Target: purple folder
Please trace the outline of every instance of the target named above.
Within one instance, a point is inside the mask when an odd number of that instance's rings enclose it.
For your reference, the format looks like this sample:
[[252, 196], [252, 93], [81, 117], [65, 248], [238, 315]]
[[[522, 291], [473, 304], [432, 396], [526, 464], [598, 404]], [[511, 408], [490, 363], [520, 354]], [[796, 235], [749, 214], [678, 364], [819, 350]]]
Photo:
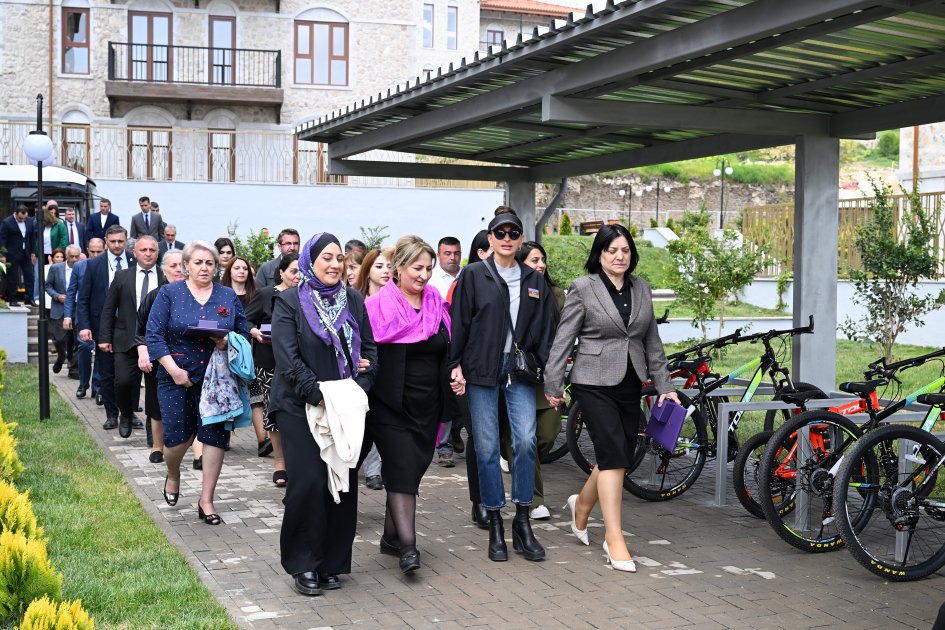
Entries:
[[184, 336], [194, 338], [221, 338], [226, 336], [229, 332], [226, 328], [221, 328], [216, 320], [198, 320], [197, 326], [188, 326], [185, 330]]
[[259, 328], [260, 332], [263, 336], [267, 338], [271, 338], [271, 324], [261, 324]]
[[686, 418], [686, 410], [687, 409], [668, 399], [663, 402], [662, 406], [654, 406], [651, 411], [651, 416], [646, 428], [646, 433], [656, 441], [665, 449], [671, 453], [675, 451], [679, 436]]

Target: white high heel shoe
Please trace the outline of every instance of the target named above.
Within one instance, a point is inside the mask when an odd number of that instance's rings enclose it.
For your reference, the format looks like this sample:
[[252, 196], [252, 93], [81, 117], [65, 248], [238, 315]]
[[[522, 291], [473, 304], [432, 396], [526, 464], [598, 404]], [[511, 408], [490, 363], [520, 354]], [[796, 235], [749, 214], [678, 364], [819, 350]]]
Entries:
[[636, 573], [636, 566], [633, 559], [627, 560], [613, 560], [610, 555], [606, 540], [603, 544], [603, 549], [605, 553], [606, 561], [611, 565], [614, 570], [622, 571], [632, 573]]
[[585, 545], [589, 545], [588, 533], [586, 528], [582, 530], [577, 528], [576, 523], [575, 506], [578, 495], [575, 494], [570, 496], [567, 500], [566, 507], [571, 511], [571, 530], [578, 539], [581, 542]]

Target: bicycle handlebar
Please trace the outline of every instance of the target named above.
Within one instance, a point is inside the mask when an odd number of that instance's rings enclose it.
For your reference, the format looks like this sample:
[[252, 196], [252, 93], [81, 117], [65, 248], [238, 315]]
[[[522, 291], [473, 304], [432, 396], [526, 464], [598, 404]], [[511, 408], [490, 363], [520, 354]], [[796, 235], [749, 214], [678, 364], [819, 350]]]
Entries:
[[667, 360], [672, 361], [684, 358], [690, 355], [694, 354], [698, 356], [704, 354], [704, 350], [712, 348], [717, 349], [730, 344], [735, 343], [741, 340], [741, 327], [731, 334], [711, 341], [701, 343], [668, 356]]
[[788, 329], [777, 330], [773, 329], [766, 332], [757, 333], [741, 338], [739, 342], [753, 342], [759, 340], [769, 340], [776, 336], [789, 335], [808, 334], [814, 332], [814, 318], [812, 314], [809, 317], [809, 324], [805, 326]]
[[656, 321], [657, 325], [664, 324], [668, 322], [670, 310], [667, 308], [662, 316], [656, 319]]
[[885, 363], [885, 356], [869, 364], [869, 370], [868, 374], [872, 373], [890, 378], [898, 371], [913, 367], [919, 366], [931, 359], [937, 358], [945, 355], [945, 347], [924, 355], [903, 360], [889, 364]]

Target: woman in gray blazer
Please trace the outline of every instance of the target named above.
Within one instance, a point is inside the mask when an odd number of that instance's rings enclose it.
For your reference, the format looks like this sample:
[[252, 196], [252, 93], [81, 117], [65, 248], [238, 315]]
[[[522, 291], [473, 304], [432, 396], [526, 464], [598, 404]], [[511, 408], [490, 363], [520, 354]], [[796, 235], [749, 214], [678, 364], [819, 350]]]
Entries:
[[[605, 524], [604, 550], [608, 562], [617, 570], [635, 572], [635, 566], [625, 542], [621, 527], [621, 502], [625, 469], [630, 466], [638, 433], [642, 382], [650, 378], [656, 387], [660, 406], [666, 398], [679, 402], [672, 385], [652, 306], [650, 287], [646, 281], [632, 274], [640, 258], [629, 231], [621, 225], [604, 225], [596, 236], [586, 266], [589, 275], [578, 278], [571, 284], [546, 368], [544, 392], [550, 404], [556, 408], [563, 402], [564, 374], [568, 357], [574, 352], [570, 381], [573, 395], [581, 406], [584, 422], [593, 443], [597, 464], [580, 493], [569, 497], [568, 504], [572, 515], [571, 530], [585, 545], [589, 544], [586, 525], [591, 510], [600, 502]], [[580, 344], [574, 351], [576, 338]]]

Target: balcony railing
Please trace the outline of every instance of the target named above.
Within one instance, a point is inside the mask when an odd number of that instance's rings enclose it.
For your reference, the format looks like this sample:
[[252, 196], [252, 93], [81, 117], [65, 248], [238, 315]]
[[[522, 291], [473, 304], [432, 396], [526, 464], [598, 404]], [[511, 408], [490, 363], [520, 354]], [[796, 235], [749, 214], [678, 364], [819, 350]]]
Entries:
[[281, 88], [281, 51], [187, 46], [174, 46], [113, 42], [109, 42], [108, 55], [108, 80], [113, 81], [125, 81], [172, 84], [197, 84], [234, 87]]

